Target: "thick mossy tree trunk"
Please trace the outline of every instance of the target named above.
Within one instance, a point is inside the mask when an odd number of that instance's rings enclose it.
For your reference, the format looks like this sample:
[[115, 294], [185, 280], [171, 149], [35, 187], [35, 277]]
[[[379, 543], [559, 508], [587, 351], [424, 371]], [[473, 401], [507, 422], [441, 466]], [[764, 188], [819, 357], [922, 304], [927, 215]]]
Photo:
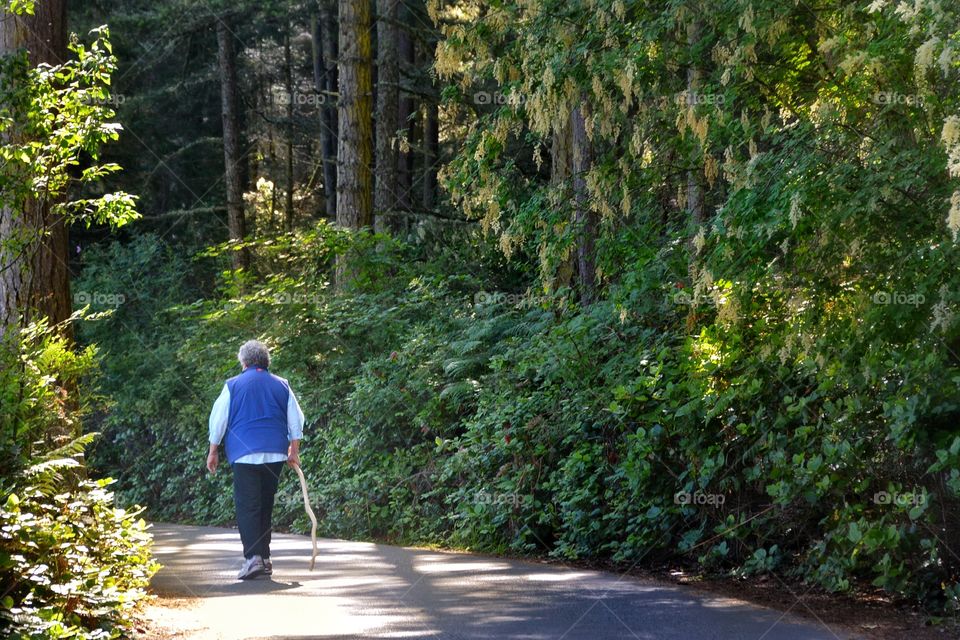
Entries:
[[[70, 316], [71, 308], [68, 265], [68, 232], [64, 219], [53, 211], [54, 200], [42, 192], [36, 192], [26, 199], [0, 202], [0, 337], [10, 328], [20, 326], [39, 317], [47, 317], [51, 324], [60, 324]], [[55, 65], [63, 62], [67, 56], [66, 0], [38, 0], [33, 15], [14, 15], [0, 8], [0, 55], [7, 56], [26, 50], [32, 67], [45, 63]], [[7, 133], [4, 142], [24, 142], [28, 134], [15, 124]], [[61, 331], [69, 336], [71, 328], [61, 324]]]
[[[237, 103], [237, 81], [236, 58], [233, 41], [233, 33], [225, 18], [219, 18], [216, 25], [221, 86], [221, 109], [223, 133], [223, 142], [229, 234], [230, 240], [242, 242], [246, 235], [240, 165], [243, 159], [240, 149]], [[249, 263], [248, 251], [241, 249], [232, 253], [233, 269], [240, 269], [248, 267]]]
[[[372, 112], [373, 102], [371, 29], [372, 25], [371, 7], [369, 0], [340, 0], [339, 29], [339, 40], [341, 47], [339, 58], [339, 86], [338, 117], [339, 131], [338, 150], [337, 223], [344, 228], [355, 230], [371, 226], [373, 222], [373, 129]], [[350, 278], [343, 258], [338, 261], [336, 279], [337, 285], [342, 287]]]
[[372, 76], [371, 10], [367, 0], [340, 0], [340, 12], [339, 39], [341, 46], [339, 66], [340, 94], [338, 104], [339, 135], [338, 146], [338, 182], [337, 223], [345, 228], [358, 229], [372, 225], [373, 214], [373, 184], [371, 168], [373, 159]]

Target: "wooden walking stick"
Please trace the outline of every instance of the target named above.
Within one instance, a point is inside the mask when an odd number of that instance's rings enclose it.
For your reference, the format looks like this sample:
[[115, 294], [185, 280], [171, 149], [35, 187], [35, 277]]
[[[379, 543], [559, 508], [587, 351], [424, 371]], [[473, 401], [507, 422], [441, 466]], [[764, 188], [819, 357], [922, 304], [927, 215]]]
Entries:
[[316, 517], [310, 505], [306, 481], [299, 464], [292, 464], [299, 478], [301, 488], [306, 512], [310, 519], [312, 524], [311, 532], [312, 550], [312, 554], [310, 562], [310, 571], [314, 569], [317, 552], [317, 543], [316, 539], [317, 521]]

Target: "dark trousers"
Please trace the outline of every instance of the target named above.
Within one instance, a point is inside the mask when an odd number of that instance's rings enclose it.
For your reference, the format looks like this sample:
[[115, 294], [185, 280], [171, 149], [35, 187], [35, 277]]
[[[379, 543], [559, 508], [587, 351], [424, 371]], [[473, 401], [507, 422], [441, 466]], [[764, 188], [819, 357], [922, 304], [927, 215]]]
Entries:
[[233, 465], [234, 498], [237, 521], [243, 547], [244, 557], [248, 559], [257, 554], [266, 560], [270, 555], [270, 548], [273, 506], [282, 468], [285, 463], [281, 462], [258, 464], [237, 463]]

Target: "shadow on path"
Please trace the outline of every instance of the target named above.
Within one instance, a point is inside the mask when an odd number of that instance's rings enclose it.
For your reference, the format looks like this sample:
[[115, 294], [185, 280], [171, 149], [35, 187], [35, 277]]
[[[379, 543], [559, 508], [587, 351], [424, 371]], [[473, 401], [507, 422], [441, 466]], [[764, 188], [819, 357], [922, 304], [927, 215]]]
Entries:
[[240, 563], [239, 538], [235, 530], [155, 524], [155, 556], [165, 566], [153, 579], [153, 590], [161, 596], [196, 598], [197, 607], [191, 610], [200, 628], [186, 638], [271, 638], [277, 640], [313, 638], [437, 638], [452, 639], [515, 638], [529, 640], [604, 640], [613, 639], [836, 640], [852, 636], [821, 624], [799, 622], [788, 615], [725, 598], [692, 593], [680, 587], [606, 573], [451, 552], [439, 552], [337, 540], [320, 540], [315, 571], [309, 572], [310, 540], [304, 536], [275, 535], [273, 545], [274, 576], [239, 582], [234, 578]]

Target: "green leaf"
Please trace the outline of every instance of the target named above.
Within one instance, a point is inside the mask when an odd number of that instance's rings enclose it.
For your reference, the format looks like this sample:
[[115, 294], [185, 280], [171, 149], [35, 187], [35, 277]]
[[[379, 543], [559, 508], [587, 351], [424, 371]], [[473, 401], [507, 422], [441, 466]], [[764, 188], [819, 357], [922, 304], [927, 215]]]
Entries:
[[862, 534], [858, 524], [855, 522], [851, 522], [849, 525], [848, 538], [851, 542], [856, 543], [860, 542], [862, 538]]

